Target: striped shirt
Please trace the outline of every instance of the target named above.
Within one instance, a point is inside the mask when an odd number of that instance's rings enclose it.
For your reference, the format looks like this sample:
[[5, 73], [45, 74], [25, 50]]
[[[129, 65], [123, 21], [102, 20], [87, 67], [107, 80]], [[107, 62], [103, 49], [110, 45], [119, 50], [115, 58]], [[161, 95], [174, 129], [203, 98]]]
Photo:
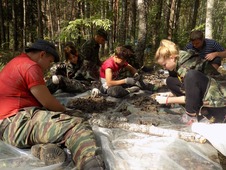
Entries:
[[214, 40], [210, 39], [205, 39], [203, 45], [204, 46], [200, 49], [197, 49], [193, 46], [191, 42], [187, 44], [185, 48], [184, 49], [186, 52], [189, 49], [191, 49], [195, 51], [197, 53], [198, 53], [201, 58], [205, 58], [206, 55], [213, 52], [220, 52], [225, 50], [224, 47], [222, 47], [219, 43]]

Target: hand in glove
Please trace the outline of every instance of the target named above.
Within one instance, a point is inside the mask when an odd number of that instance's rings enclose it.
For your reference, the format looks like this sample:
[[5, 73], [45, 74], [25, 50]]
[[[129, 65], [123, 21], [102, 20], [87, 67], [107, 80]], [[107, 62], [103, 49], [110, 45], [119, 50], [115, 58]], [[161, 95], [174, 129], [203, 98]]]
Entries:
[[139, 73], [135, 73], [134, 76], [133, 76], [136, 81], [140, 80], [141, 76]]
[[155, 100], [160, 104], [167, 104], [168, 102], [168, 95], [167, 97], [165, 96], [156, 96]]
[[127, 77], [126, 79], [125, 77], [125, 84], [133, 85], [137, 82], [136, 81], [135, 79], [131, 77]]
[[171, 92], [163, 92], [162, 93], [158, 93], [156, 94], [163, 97], [167, 97], [170, 96]]
[[53, 84], [59, 84], [59, 79], [55, 74], [54, 76], [53, 74], [52, 79]]
[[94, 98], [98, 96], [99, 96], [100, 92], [101, 93], [99, 89], [95, 88], [93, 88], [91, 92], [91, 97]]

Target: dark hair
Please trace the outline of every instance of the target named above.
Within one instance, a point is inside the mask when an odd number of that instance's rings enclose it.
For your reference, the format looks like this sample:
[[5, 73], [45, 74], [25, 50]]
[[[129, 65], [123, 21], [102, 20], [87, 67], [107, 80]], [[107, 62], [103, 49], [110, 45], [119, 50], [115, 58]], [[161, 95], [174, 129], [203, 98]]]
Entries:
[[74, 45], [72, 44], [67, 44], [64, 49], [65, 57], [65, 59], [67, 62], [71, 54], [74, 55], [78, 54], [77, 53], [77, 51]]
[[193, 41], [199, 39], [199, 40], [203, 40], [204, 38], [203, 32], [199, 30], [195, 30], [191, 32], [190, 35], [190, 41]]
[[128, 49], [133, 53], [135, 53], [133, 49], [132, 45], [130, 45], [126, 44], [128, 45], [124, 45], [122, 46]]
[[115, 55], [122, 59], [128, 60], [127, 59], [132, 55], [132, 51], [122, 46], [117, 46], [119, 47], [116, 47], [115, 51]]
[[101, 28], [97, 30], [96, 35], [102, 36], [107, 42], [108, 39], [108, 35], [106, 31], [102, 28]]

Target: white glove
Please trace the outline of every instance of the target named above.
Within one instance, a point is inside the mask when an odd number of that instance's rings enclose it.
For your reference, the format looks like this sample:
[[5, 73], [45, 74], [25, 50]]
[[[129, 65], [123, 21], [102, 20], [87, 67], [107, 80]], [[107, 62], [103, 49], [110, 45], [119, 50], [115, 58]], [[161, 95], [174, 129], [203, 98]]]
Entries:
[[157, 95], [162, 97], [166, 97], [170, 96], [171, 92], [163, 92], [161, 93], [157, 93]]
[[59, 79], [55, 74], [54, 76], [53, 74], [52, 79], [53, 84], [59, 84]]
[[168, 96], [167, 97], [163, 96], [156, 96], [155, 100], [160, 104], [167, 104]]
[[94, 98], [98, 96], [99, 96], [100, 92], [101, 93], [99, 89], [95, 88], [94, 87], [91, 91], [91, 97]]

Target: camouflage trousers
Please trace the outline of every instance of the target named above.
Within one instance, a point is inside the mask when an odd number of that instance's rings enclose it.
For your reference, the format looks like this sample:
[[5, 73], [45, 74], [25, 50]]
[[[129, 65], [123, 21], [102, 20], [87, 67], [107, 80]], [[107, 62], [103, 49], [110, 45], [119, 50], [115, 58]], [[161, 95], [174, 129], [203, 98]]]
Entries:
[[59, 144], [68, 148], [72, 154], [72, 158], [75, 164], [77, 169], [81, 169], [83, 163], [89, 159], [94, 156], [97, 149], [95, 137], [93, 132], [89, 124], [83, 118], [70, 116], [66, 114], [59, 112], [54, 112], [43, 110], [38, 109], [33, 107], [30, 107], [23, 110], [19, 111], [16, 115], [9, 118], [10, 122], [3, 132], [3, 136], [2, 140], [10, 144], [19, 148], [28, 148], [36, 144], [54, 143]]

